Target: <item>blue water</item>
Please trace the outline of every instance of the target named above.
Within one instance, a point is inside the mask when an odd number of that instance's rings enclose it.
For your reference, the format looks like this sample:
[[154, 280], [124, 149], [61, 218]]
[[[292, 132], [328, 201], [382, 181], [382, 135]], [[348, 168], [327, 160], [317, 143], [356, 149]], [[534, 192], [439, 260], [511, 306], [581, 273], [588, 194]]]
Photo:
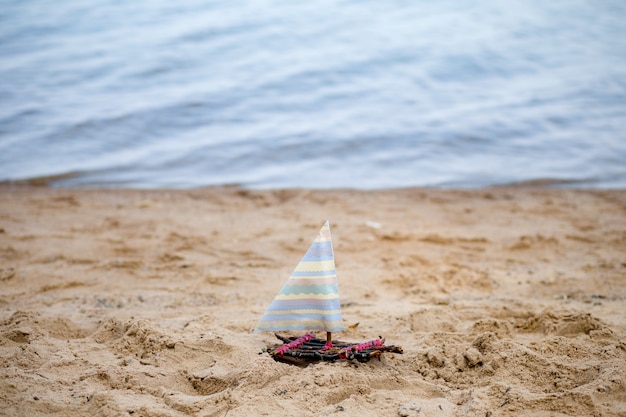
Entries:
[[20, 1], [0, 0], [0, 181], [60, 175], [54, 184], [64, 186], [177, 187], [236, 184], [248, 187], [381, 188], [412, 186], [474, 187], [546, 179], [590, 187], [626, 187], [626, 1], [538, 0], [485, 1], [321, 0], [306, 3], [281, 0], [228, 1], [102, 0]]

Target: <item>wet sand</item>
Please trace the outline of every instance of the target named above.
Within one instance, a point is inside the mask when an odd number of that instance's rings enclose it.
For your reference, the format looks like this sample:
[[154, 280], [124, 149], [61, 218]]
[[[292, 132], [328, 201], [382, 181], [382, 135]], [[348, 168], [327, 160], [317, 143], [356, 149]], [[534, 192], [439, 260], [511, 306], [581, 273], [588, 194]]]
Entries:
[[[294, 190], [252, 191], [226, 187], [182, 191], [80, 190], [0, 185], [0, 415], [205, 416], [521, 416], [626, 416], [626, 191], [560, 190], [529, 187], [509, 187], [478, 190], [411, 189], [367, 192]], [[277, 341], [272, 334], [250, 332], [302, 256], [326, 219], [330, 219], [346, 330], [334, 336], [340, 340], [363, 341], [383, 336], [389, 344], [404, 346], [404, 355], [389, 354], [367, 363], [318, 363], [303, 369], [273, 361], [262, 349]]]

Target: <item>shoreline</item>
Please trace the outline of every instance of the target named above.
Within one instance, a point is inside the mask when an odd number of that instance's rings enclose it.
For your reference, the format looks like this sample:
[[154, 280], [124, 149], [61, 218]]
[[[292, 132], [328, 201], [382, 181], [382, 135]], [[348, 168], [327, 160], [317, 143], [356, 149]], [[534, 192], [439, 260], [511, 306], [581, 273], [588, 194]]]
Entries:
[[[73, 171], [63, 173], [46, 175], [17, 179], [8, 179], [0, 180], [0, 187], [46, 187], [66, 189], [89, 190], [120, 190], [127, 189], [140, 191], [145, 190], [177, 190], [186, 191], [210, 188], [236, 188], [261, 191], [306, 189], [314, 191], [347, 190], [370, 192], [390, 190], [416, 189], [477, 190], [492, 188], [514, 188], [518, 187], [529, 188], [551, 188], [613, 190], [626, 190], [626, 183], [617, 179], [611, 180], [607, 179], [601, 180], [597, 178], [573, 179], [550, 177], [542, 177], [508, 182], [478, 183], [471, 185], [460, 185], [463, 183], [453, 183], [433, 185], [413, 185], [382, 187], [337, 187], [319, 188], [303, 186], [277, 186], [257, 187], [241, 183], [223, 184], [163, 186], [158, 185], [141, 186], [130, 183], [98, 182], [92, 182], [83, 184], [72, 181], [89, 175], [88, 171]], [[605, 184], [621, 184], [617, 186], [609, 186]]]
[[[625, 190], [553, 188], [514, 185], [471, 189], [411, 188], [372, 190], [248, 189], [233, 186], [159, 190], [39, 187], [0, 184], [0, 352], [4, 364], [0, 395], [8, 414], [223, 416], [256, 415], [487, 415], [624, 415], [626, 395], [626, 320], [623, 315], [626, 299], [626, 194]], [[403, 345], [404, 355], [383, 355], [382, 360], [357, 365], [348, 363], [318, 364], [301, 369], [272, 361], [261, 349], [277, 341], [269, 334], [250, 332], [299, 260], [324, 221], [330, 219], [346, 331], [336, 337], [353, 342], [384, 336], [389, 344]]]

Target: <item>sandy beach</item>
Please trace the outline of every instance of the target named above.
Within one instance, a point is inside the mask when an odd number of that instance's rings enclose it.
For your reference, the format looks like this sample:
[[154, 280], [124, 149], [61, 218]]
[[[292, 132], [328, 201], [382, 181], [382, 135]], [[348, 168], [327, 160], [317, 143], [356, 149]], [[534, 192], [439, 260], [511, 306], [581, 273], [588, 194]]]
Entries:
[[[622, 190], [565, 190], [527, 186], [466, 190], [408, 189], [381, 191], [244, 190], [233, 187], [170, 191], [64, 189], [0, 185], [0, 415], [37, 416], [373, 416], [626, 416], [626, 192]], [[263, 349], [277, 341], [272, 333], [252, 333], [253, 328], [326, 220], [330, 220], [346, 331], [334, 335], [339, 340], [362, 341], [384, 336], [389, 344], [404, 346], [404, 355], [386, 353], [369, 363], [321, 363], [302, 368], [276, 362]]]

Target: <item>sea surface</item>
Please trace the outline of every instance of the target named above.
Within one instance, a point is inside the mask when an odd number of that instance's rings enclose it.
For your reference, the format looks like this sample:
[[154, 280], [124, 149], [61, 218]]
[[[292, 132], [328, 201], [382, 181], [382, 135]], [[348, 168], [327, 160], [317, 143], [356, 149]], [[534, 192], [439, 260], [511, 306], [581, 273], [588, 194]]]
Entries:
[[70, 187], [179, 188], [233, 184], [254, 188], [300, 187], [377, 189], [413, 186], [474, 187], [532, 181], [596, 188], [626, 188], [626, 2], [622, 0], [475, 0], [319, 0], [305, 3], [283, 0], [130, 0], [43, 0], [21, 1], [0, 0], [0, 182], [49, 177], [53, 185]]

